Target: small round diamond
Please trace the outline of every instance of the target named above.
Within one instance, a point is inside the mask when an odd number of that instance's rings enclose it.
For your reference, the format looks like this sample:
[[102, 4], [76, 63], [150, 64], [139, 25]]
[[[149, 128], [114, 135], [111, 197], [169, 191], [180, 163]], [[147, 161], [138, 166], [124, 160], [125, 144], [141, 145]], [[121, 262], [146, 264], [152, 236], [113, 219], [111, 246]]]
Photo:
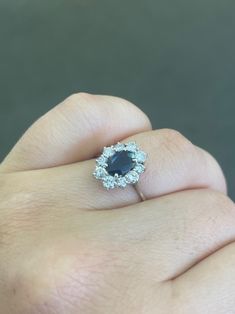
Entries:
[[144, 163], [146, 161], [146, 157], [147, 157], [146, 153], [142, 151], [138, 151], [135, 155], [134, 157], [136, 161], [140, 163]]
[[125, 144], [121, 143], [119, 143], [115, 145], [114, 148], [116, 152], [122, 151], [125, 150]]
[[139, 178], [139, 174], [138, 173], [134, 171], [130, 171], [125, 177], [128, 184], [129, 183], [134, 184], [138, 182]]
[[122, 188], [126, 187], [127, 183], [125, 178], [124, 177], [120, 177], [116, 179], [116, 183], [118, 187], [122, 187]]
[[111, 176], [107, 176], [103, 181], [103, 185], [106, 189], [110, 190], [108, 189], [113, 189], [115, 186], [115, 178]]
[[103, 156], [109, 158], [107, 157], [111, 157], [115, 152], [113, 148], [114, 147], [105, 147], [103, 151]]
[[136, 164], [135, 168], [133, 170], [139, 174], [143, 173], [145, 170], [145, 166], [142, 164]]
[[98, 179], [103, 179], [107, 174], [106, 170], [104, 168], [100, 167], [96, 167], [96, 169], [94, 173], [95, 178]]
[[102, 155], [97, 159], [96, 160], [97, 164], [102, 167], [106, 167], [107, 165], [107, 158]]
[[125, 147], [126, 150], [132, 152], [134, 152], [138, 149], [137, 146], [135, 142], [129, 142], [131, 143], [127, 143]]

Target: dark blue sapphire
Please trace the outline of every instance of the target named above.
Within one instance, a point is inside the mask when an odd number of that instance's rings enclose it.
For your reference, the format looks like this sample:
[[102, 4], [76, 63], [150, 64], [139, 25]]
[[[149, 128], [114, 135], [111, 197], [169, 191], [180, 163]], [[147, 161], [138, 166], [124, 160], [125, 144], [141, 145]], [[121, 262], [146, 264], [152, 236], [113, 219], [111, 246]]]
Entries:
[[133, 169], [135, 165], [135, 163], [132, 158], [132, 153], [128, 151], [119, 151], [121, 152], [117, 152], [112, 156], [108, 159], [107, 163], [108, 165], [106, 169], [109, 174], [113, 176], [116, 174], [123, 176]]

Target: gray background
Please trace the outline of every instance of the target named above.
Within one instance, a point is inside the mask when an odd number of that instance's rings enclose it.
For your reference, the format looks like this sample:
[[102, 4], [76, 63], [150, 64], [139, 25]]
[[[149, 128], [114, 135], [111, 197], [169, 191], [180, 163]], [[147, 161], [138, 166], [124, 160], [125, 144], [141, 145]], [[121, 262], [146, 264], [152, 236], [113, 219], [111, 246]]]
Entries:
[[235, 169], [234, 165], [235, 149], [234, 141], [235, 129], [234, 117], [235, 113], [235, 0], [122, 0], [54, 0], [48, 1], [0, 0], [0, 156], [1, 160], [21, 134], [35, 119], [71, 93], [78, 91], [87, 91], [93, 93], [111, 94], [126, 98], [140, 106], [150, 117], [155, 128], [168, 127], [180, 130], [195, 143], [211, 151], [220, 162], [228, 178], [231, 197], [235, 198]]

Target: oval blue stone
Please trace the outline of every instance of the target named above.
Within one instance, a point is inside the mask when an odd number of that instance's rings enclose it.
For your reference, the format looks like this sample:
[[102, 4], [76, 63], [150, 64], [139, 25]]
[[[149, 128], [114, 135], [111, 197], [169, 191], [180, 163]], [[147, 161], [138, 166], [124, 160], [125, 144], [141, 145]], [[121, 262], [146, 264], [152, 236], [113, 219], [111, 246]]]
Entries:
[[127, 174], [128, 172], [134, 168], [135, 164], [135, 163], [132, 158], [132, 153], [128, 151], [120, 151], [122, 152], [117, 152], [112, 156], [109, 158], [107, 162], [108, 166], [107, 165], [106, 170], [110, 175], [114, 176], [116, 174], [123, 176]]

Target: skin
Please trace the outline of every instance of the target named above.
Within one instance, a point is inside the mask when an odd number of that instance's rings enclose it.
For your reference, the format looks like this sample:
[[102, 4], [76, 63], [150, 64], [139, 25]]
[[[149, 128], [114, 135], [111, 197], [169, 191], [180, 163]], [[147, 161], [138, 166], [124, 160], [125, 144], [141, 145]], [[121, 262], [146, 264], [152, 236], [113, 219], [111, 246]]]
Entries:
[[[26, 132], [0, 166], [0, 314], [7, 314], [156, 314], [235, 314], [235, 205], [226, 195], [226, 184], [222, 171], [213, 157], [193, 144], [176, 131], [167, 129], [153, 131], [146, 115], [128, 101], [115, 97], [79, 93], [71, 96], [41, 118]], [[108, 192], [91, 176], [95, 163], [94, 159], [101, 151], [103, 147], [121, 141], [126, 142], [134, 139], [142, 149], [148, 153], [147, 169], [137, 186], [148, 199], [142, 203], [132, 185], [125, 190], [117, 189]]]

